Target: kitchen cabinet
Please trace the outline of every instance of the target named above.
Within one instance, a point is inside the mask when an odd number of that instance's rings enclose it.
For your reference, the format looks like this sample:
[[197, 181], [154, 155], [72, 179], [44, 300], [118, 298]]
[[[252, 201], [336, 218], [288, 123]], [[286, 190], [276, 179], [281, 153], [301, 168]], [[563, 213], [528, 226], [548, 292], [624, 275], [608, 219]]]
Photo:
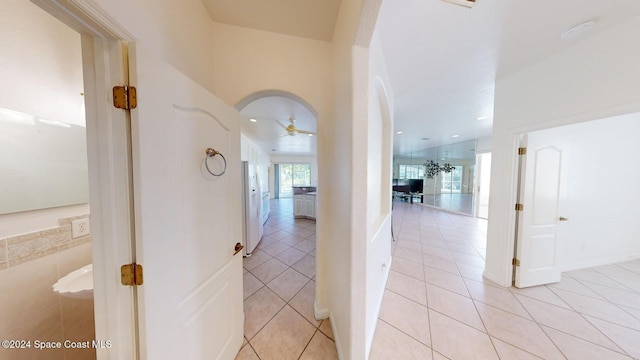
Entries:
[[294, 195], [294, 218], [306, 218], [315, 220], [316, 216], [316, 194], [301, 194], [299, 195]]

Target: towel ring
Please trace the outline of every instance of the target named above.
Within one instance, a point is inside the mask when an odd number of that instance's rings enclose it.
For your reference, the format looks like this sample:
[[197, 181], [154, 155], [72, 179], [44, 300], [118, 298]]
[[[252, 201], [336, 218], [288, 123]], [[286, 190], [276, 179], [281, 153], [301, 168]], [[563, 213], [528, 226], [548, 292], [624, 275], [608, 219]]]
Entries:
[[[205, 162], [204, 160], [206, 169], [211, 175], [216, 176], [221, 176], [226, 172], [227, 166], [226, 158], [218, 151], [212, 148], [207, 148], [205, 151], [206, 155]], [[216, 156], [216, 154], [220, 156], [224, 162], [224, 168], [221, 173], [217, 174], [212, 172], [209, 167], [208, 164], [208, 159]]]

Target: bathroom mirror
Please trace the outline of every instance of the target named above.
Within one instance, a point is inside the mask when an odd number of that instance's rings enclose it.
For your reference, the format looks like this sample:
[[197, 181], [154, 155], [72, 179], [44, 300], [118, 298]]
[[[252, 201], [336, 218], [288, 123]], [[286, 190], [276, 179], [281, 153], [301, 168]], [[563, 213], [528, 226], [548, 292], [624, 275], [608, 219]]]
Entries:
[[422, 196], [410, 200], [432, 206], [440, 207], [452, 211], [474, 215], [474, 192], [476, 148], [477, 139], [451, 144], [420, 149], [416, 148], [407, 153], [394, 156], [394, 184], [415, 184], [416, 180], [422, 182]]
[[86, 137], [86, 129], [82, 126], [44, 119], [33, 115], [6, 109], [0, 108], [0, 214], [4, 214], [83, 203], [89, 203]]

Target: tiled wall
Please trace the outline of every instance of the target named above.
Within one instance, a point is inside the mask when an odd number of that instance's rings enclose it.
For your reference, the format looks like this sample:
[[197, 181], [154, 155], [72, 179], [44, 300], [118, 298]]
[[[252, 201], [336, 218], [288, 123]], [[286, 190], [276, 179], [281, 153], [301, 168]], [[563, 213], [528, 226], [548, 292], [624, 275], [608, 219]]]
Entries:
[[11, 350], [0, 347], [0, 359], [14, 360], [23, 359], [50, 359], [61, 360], [84, 359], [96, 359], [95, 351], [91, 349], [83, 350], [62, 349], [58, 350], [34, 350], [33, 345], [35, 340], [64, 342], [64, 340], [83, 341], [94, 339], [93, 300], [78, 300], [59, 296], [53, 292], [52, 287], [55, 282], [72, 271], [91, 263], [91, 236], [71, 239], [71, 221], [79, 217], [61, 219], [57, 228], [0, 240], [0, 340], [31, 340], [32, 349]]

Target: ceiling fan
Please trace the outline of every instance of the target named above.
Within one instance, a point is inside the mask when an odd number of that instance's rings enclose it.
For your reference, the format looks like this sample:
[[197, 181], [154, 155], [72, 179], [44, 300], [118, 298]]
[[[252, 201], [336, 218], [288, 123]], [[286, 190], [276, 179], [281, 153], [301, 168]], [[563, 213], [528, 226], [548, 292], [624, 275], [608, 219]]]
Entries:
[[295, 117], [290, 117], [289, 120], [290, 124], [288, 126], [277, 120], [276, 119], [277, 124], [285, 130], [289, 136], [294, 136], [298, 133], [304, 134], [308, 134], [310, 136], [314, 135], [317, 133], [311, 131], [303, 130], [296, 128], [294, 123], [296, 122]]

